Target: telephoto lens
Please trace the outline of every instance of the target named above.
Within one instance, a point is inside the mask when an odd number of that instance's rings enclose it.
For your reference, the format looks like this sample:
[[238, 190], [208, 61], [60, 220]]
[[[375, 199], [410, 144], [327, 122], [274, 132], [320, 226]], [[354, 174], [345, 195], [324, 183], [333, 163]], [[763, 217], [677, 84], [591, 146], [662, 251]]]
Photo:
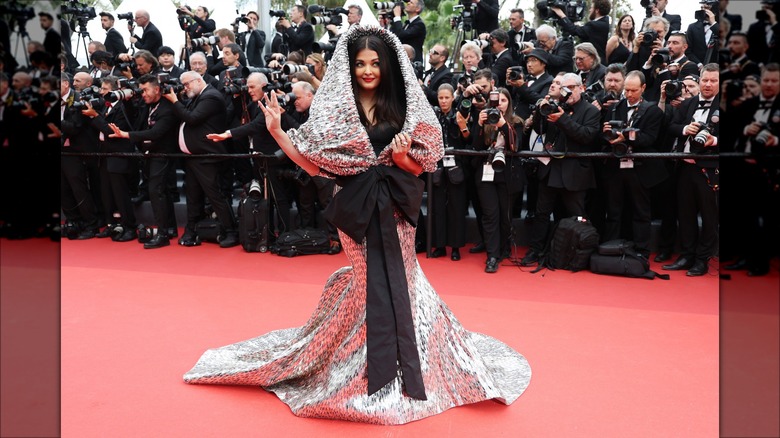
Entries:
[[505, 169], [506, 161], [504, 150], [498, 148], [494, 153], [491, 162], [492, 167], [495, 172], [501, 172]]

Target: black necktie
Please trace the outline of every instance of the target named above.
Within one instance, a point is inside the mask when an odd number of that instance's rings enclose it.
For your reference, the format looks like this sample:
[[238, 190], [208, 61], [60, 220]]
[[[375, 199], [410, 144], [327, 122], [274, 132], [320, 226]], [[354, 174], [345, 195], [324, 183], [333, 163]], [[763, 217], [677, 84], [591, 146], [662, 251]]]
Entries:
[[698, 107], [699, 109], [711, 107], [712, 101], [705, 100], [701, 100], [700, 102], [699, 100]]

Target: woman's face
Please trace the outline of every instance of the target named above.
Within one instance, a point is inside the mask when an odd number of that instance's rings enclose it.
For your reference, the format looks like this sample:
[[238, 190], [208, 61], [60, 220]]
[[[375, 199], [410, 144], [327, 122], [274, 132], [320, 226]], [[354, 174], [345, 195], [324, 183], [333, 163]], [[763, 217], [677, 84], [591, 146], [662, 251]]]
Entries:
[[313, 58], [307, 56], [306, 63], [314, 66], [315, 73], [318, 75], [321, 73], [323, 65], [317, 60]]
[[500, 93], [499, 96], [498, 108], [501, 112], [502, 114], [506, 114], [509, 107], [509, 99], [502, 93]]
[[439, 106], [443, 113], [447, 114], [451, 110], [453, 98], [453, 93], [449, 90], [443, 89], [438, 91], [438, 100]]
[[621, 21], [620, 28], [622, 30], [629, 31], [634, 26], [633, 19], [630, 17], [626, 17]]
[[381, 81], [380, 62], [377, 52], [366, 48], [359, 50], [356, 56], [354, 68], [355, 75], [359, 87], [364, 90], [376, 90]]
[[744, 80], [744, 87], [746, 91], [746, 96], [751, 97], [758, 96], [761, 92], [761, 86], [757, 81], [753, 80]]

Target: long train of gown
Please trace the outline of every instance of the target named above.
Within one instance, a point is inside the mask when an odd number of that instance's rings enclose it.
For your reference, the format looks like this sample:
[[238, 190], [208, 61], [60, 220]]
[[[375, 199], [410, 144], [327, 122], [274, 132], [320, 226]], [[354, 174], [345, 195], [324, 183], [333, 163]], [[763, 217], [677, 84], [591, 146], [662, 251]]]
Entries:
[[260, 386], [275, 393], [297, 416], [337, 419], [380, 424], [402, 424], [440, 413], [452, 407], [493, 399], [508, 405], [522, 394], [530, 382], [531, 370], [525, 358], [504, 343], [486, 335], [465, 330], [447, 306], [436, 293], [420, 268], [414, 248], [415, 230], [396, 210], [395, 217], [405, 266], [418, 349], [427, 400], [414, 399], [405, 395], [400, 375], [377, 392], [369, 396], [366, 355], [366, 254], [364, 246], [340, 232], [343, 248], [352, 266], [339, 269], [327, 281], [317, 307], [306, 324], [301, 327], [273, 331], [256, 338], [206, 351], [193, 368], [184, 375], [185, 382], [196, 384], [223, 384]]

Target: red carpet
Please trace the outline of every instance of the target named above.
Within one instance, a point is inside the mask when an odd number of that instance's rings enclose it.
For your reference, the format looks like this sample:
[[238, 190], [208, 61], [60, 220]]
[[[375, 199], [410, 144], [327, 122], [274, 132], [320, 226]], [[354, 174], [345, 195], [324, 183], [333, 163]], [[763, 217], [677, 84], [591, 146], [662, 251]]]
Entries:
[[269, 254], [248, 254], [239, 248], [221, 249], [213, 243], [190, 249], [174, 245], [159, 250], [143, 250], [139, 244], [94, 240], [62, 242], [61, 305], [62, 435], [75, 437], [202, 436], [557, 436], [565, 437], [714, 436], [718, 435], [718, 278], [715, 272], [703, 278], [687, 278], [684, 272], [674, 272], [670, 281], [606, 277], [585, 272], [551, 271], [533, 274], [505, 263], [496, 275], [484, 274], [484, 254], [464, 254], [463, 260], [454, 263], [448, 258], [419, 260], [427, 276], [466, 328], [496, 336], [526, 356], [534, 373], [529, 389], [510, 407], [492, 401], [453, 409], [434, 417], [402, 426], [387, 427], [295, 417], [275, 395], [253, 387], [195, 386], [184, 384], [181, 378], [205, 350], [254, 337], [271, 330], [304, 324], [328, 275], [347, 262], [345, 256], [306, 256], [289, 259]]

